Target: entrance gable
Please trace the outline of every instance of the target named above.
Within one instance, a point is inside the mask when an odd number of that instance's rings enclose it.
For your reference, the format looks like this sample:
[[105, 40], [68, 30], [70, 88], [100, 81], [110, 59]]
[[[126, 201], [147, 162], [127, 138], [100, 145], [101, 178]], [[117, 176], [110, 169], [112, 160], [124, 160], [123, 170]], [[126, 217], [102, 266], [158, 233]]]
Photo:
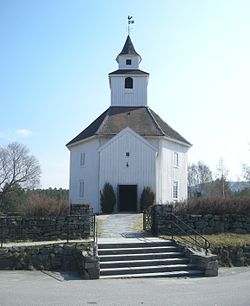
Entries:
[[[134, 199], [136, 200], [136, 207], [133, 206], [132, 203], [128, 203], [128, 209], [131, 210], [139, 211], [139, 198], [144, 187], [149, 186], [155, 191], [156, 183], [156, 156], [157, 150], [149, 143], [144, 139], [129, 128], [126, 128], [118, 134], [100, 148], [99, 147], [100, 157], [99, 184], [100, 191], [106, 182], [110, 183], [113, 187], [116, 193], [117, 203], [116, 210], [121, 210], [125, 211], [127, 204], [122, 202], [121, 197], [125, 200], [129, 199], [128, 194]], [[125, 197], [125, 193], [128, 195]]]
[[114, 143], [120, 140], [126, 136], [126, 138], [129, 137], [133, 138], [149, 148], [150, 149], [155, 152], [157, 152], [157, 149], [154, 147], [145, 139], [128, 127], [122, 130], [122, 131], [112, 138], [109, 141], [99, 148], [99, 151], [105, 150], [108, 146], [110, 146]]

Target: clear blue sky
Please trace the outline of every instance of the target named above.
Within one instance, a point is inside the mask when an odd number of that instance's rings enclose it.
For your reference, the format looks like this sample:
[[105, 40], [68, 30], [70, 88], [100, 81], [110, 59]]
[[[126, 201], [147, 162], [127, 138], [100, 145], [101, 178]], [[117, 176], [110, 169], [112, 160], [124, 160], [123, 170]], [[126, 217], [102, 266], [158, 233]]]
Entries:
[[117, 69], [116, 56], [121, 51], [127, 35], [127, 15], [132, 15], [136, 21], [130, 34], [135, 47], [142, 57], [141, 69], [150, 73], [149, 88], [149, 106], [169, 124], [194, 145], [189, 152], [189, 162], [196, 162], [201, 159], [214, 171], [219, 158], [223, 156], [230, 178], [236, 179], [241, 173], [241, 162], [250, 163], [249, 141], [250, 137], [250, 0], [210, 0], [148, 1], [130, 0], [126, 1], [42, 0], [0, 0], [0, 37], [1, 41], [0, 56], [0, 145], [4, 146], [13, 141], [27, 145], [30, 150], [40, 161], [43, 173], [40, 187], [68, 187], [69, 153], [65, 145], [106, 109], [110, 104], [110, 94], [107, 74]]

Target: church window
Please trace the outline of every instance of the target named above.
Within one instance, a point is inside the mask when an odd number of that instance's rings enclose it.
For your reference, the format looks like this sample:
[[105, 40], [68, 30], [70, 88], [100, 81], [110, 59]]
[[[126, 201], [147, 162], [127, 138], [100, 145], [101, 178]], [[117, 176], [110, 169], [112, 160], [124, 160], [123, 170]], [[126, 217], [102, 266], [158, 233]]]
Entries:
[[80, 165], [81, 167], [85, 165], [85, 152], [81, 152], [80, 159]]
[[131, 65], [132, 64], [132, 60], [130, 59], [126, 59], [126, 65]]
[[126, 157], [129, 157], [130, 155], [130, 153], [128, 152], [126, 152]]
[[179, 167], [179, 154], [176, 152], [174, 152], [174, 167]]
[[178, 181], [174, 181], [173, 184], [173, 199], [178, 199]]
[[80, 181], [79, 188], [79, 196], [80, 198], [84, 198], [84, 181]]
[[131, 77], [127, 77], [126, 79], [125, 77], [125, 88], [131, 88], [132, 90], [133, 86], [133, 79]]

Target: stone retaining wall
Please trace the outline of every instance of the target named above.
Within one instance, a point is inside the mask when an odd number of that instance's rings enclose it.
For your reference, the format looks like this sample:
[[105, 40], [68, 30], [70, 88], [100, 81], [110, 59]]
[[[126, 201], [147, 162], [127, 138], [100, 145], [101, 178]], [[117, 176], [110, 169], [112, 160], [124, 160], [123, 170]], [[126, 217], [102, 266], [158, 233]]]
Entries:
[[19, 216], [0, 216], [0, 242], [17, 241], [21, 240], [44, 241], [55, 240], [62, 239], [60, 240], [72, 239], [87, 238], [91, 234], [92, 218], [91, 220], [92, 214], [90, 210], [86, 214], [82, 215], [75, 215], [52, 217], [45, 217], [41, 218], [35, 217], [30, 218]]
[[203, 215], [205, 216], [197, 215], [188, 215], [184, 216], [177, 216], [183, 221], [200, 233], [204, 234], [208, 234], [228, 232], [236, 233], [241, 234], [245, 234], [250, 233], [250, 216], [238, 215]]
[[89, 213], [93, 214], [93, 211], [89, 204], [71, 204], [70, 207], [70, 215], [82, 215], [91, 214]]
[[[250, 216], [242, 215], [208, 215], [182, 215], [176, 216], [198, 232], [202, 234], [208, 234], [228, 232], [243, 234], [250, 233]], [[152, 216], [153, 229], [156, 234], [169, 234], [169, 205], [154, 205], [151, 210]]]
[[218, 263], [219, 261], [220, 266], [230, 266], [228, 267], [237, 266], [243, 266], [250, 265], [250, 245], [246, 245], [244, 246], [233, 246], [235, 247], [230, 246], [212, 247], [211, 249], [212, 253], [217, 255]]
[[37, 246], [15, 246], [7, 248], [0, 248], [0, 270], [40, 270], [63, 271], [72, 271], [77, 272], [87, 279], [94, 279], [99, 278], [99, 260], [97, 256], [94, 256], [92, 248], [90, 247], [90, 243], [77, 243], [73, 244], [56, 244]]

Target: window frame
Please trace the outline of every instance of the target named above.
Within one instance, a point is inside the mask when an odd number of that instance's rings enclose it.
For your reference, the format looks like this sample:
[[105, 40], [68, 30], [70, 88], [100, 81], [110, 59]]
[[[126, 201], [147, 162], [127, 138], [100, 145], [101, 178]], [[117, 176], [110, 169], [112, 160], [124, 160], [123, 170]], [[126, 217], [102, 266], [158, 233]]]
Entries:
[[132, 77], [127, 77], [125, 78], [124, 87], [125, 89], [129, 89], [129, 90], [133, 89], [134, 81]]
[[85, 185], [84, 180], [80, 180], [79, 183], [79, 198], [83, 199], [84, 198], [85, 190]]
[[179, 196], [179, 181], [175, 180], [173, 182], [172, 194], [173, 200], [178, 200]]
[[80, 167], [84, 167], [85, 165], [85, 160], [86, 156], [85, 152], [81, 152], [80, 155]]
[[173, 155], [173, 164], [175, 168], [179, 168], [180, 163], [179, 162], [179, 153], [178, 152], [174, 152]]

